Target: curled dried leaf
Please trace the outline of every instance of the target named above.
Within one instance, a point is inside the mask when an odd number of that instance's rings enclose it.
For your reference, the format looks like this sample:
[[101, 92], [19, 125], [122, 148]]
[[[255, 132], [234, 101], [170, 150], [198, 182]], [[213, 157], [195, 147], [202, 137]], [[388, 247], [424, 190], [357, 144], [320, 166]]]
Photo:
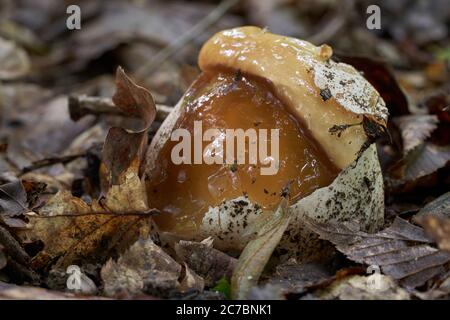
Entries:
[[[140, 181], [139, 170], [147, 140], [147, 136], [146, 132], [155, 118], [156, 114], [156, 109], [155, 104], [151, 95], [146, 89], [135, 84], [125, 73], [122, 68], [118, 67], [116, 75], [116, 83], [117, 89], [113, 99], [114, 104], [126, 115], [130, 118], [122, 123], [122, 128], [117, 127], [111, 128], [107, 135], [102, 154], [101, 176], [102, 184], [102, 190], [109, 202], [108, 206], [114, 206], [121, 210], [127, 210], [127, 199], [134, 198], [132, 210], [148, 210], [145, 190], [145, 186]], [[116, 199], [113, 204], [111, 203], [112, 199]], [[123, 186], [119, 188], [114, 186]]]
[[250, 241], [244, 249], [240, 256], [232, 276], [231, 283], [231, 295], [233, 299], [245, 299], [250, 289], [256, 285], [263, 270], [270, 258], [274, 250], [280, 241], [288, 225], [290, 220], [288, 200], [283, 198], [277, 209], [261, 228], [256, 235], [254, 239]]

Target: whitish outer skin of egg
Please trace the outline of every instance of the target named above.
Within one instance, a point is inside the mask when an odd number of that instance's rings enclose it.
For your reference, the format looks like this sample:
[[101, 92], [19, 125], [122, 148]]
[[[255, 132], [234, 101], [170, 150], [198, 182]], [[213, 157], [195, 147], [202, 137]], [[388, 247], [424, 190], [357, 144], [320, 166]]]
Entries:
[[[326, 251], [325, 242], [319, 240], [317, 236], [306, 228], [302, 218], [306, 216], [320, 222], [359, 220], [362, 228], [372, 232], [383, 224], [384, 208], [384, 195], [382, 175], [375, 144], [372, 144], [359, 158], [350, 162], [329, 186], [318, 189], [310, 195], [299, 200], [290, 207], [292, 218], [289, 226], [277, 249], [285, 258], [294, 257], [299, 261], [308, 260], [320, 257], [320, 253]], [[311, 65], [315, 71], [314, 82], [318, 88], [328, 88], [336, 100], [350, 113], [374, 116], [385, 121], [387, 114], [383, 101], [373, 87], [351, 66], [329, 60], [325, 62], [321, 61]], [[248, 231], [262, 213], [261, 209], [244, 196], [226, 201], [220, 205], [209, 209], [205, 214], [198, 232], [192, 239], [199, 241], [210, 236], [214, 238], [214, 246], [222, 250], [242, 250], [253, 235]], [[166, 142], [170, 139], [171, 132], [184, 107], [184, 98], [183, 96], [158, 130], [147, 151], [145, 169], [147, 174], [153, 170], [157, 155]], [[360, 133], [354, 132], [338, 138], [329, 134], [333, 144], [338, 144], [332, 148], [343, 149], [339, 152], [349, 153], [348, 140], [362, 144]], [[338, 79], [350, 80], [350, 85], [343, 86]], [[308, 49], [318, 48], [307, 43]], [[354, 95], [349, 95], [347, 90], [354, 90]], [[272, 80], [276, 88], [277, 82], [272, 76]], [[336, 138], [346, 140], [344, 144]], [[364, 100], [368, 105], [360, 105]], [[355, 95], [357, 103], [353, 103]], [[283, 78], [278, 74], [278, 80]], [[322, 145], [327, 152], [327, 146]], [[244, 28], [260, 29], [251, 27]]]

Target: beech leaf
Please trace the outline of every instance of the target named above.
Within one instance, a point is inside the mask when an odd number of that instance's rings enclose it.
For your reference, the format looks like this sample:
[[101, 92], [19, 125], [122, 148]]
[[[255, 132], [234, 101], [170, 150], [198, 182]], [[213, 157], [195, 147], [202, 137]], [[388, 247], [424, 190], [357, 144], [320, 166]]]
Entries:
[[426, 139], [430, 137], [431, 133], [437, 128], [439, 121], [436, 115], [407, 115], [399, 117], [393, 119], [394, 123], [399, 127], [401, 133], [403, 144], [403, 154], [406, 155], [411, 151], [420, 145], [425, 142]]
[[310, 219], [306, 220], [307, 225], [323, 239], [332, 242], [340, 252], [344, 253], [350, 260], [363, 264], [380, 266], [382, 273], [390, 276], [399, 281], [406, 287], [416, 287], [422, 285], [428, 280], [437, 275], [445, 272], [444, 266], [450, 259], [450, 253], [442, 251], [430, 245], [434, 242], [427, 236], [422, 228], [415, 226], [397, 216], [391, 226], [377, 233], [371, 234], [360, 231], [356, 222], [338, 223], [333, 222], [327, 223], [317, 223]]
[[422, 177], [429, 175], [446, 166], [450, 159], [450, 146], [441, 146], [428, 142], [424, 143], [408, 153], [407, 157], [404, 158], [393, 167], [391, 171], [398, 180], [397, 183], [401, 184], [405, 182], [414, 181]]

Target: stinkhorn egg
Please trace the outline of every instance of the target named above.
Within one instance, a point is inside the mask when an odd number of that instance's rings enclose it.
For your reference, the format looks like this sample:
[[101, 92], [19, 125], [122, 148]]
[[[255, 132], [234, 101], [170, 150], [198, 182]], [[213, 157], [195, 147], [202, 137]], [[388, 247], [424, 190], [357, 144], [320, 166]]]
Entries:
[[[301, 216], [312, 216], [318, 220], [363, 218], [366, 223], [379, 223], [382, 218], [383, 204], [383, 192], [378, 160], [373, 146], [360, 157], [370, 142], [363, 125], [363, 118], [381, 127], [386, 126], [387, 110], [378, 92], [350, 65], [333, 62], [331, 47], [324, 45], [317, 47], [305, 41], [276, 35], [255, 27], [243, 27], [220, 32], [207, 41], [200, 52], [199, 63], [202, 72], [161, 126], [147, 151], [146, 182], [149, 204], [161, 211], [155, 221], [161, 231], [190, 239], [201, 239], [212, 235], [217, 246], [226, 249], [241, 249], [252, 236], [245, 231], [262, 213], [275, 209], [286, 187], [289, 191], [292, 215], [296, 217], [284, 243], [305, 238], [306, 233], [301, 226]], [[358, 190], [363, 183], [372, 185], [370, 191]], [[346, 128], [337, 133], [331, 129], [337, 127]]]

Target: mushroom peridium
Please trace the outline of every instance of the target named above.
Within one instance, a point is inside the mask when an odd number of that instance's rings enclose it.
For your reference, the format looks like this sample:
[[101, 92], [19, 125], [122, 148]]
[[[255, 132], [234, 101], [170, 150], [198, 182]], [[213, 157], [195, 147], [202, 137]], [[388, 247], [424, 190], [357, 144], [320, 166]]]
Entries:
[[[289, 183], [291, 200], [290, 212], [294, 216], [279, 247], [306, 258], [315, 252], [316, 240], [302, 224], [302, 217], [307, 216], [319, 221], [359, 219], [365, 228], [374, 229], [382, 223], [384, 208], [382, 177], [372, 132], [367, 132], [367, 122], [381, 133], [386, 126], [388, 113], [383, 100], [370, 83], [350, 65], [333, 61], [331, 48], [326, 45], [317, 47], [305, 41], [273, 34], [256, 27], [243, 27], [220, 32], [206, 42], [199, 55], [199, 65], [202, 72], [160, 127], [147, 151], [145, 171], [149, 203], [162, 212], [155, 220], [161, 230], [184, 238], [200, 240], [212, 235], [216, 247], [226, 250], [241, 250], [253, 235], [245, 230], [265, 211], [273, 210], [279, 201], [283, 187]], [[256, 164], [174, 164], [169, 156], [177, 141], [171, 141], [171, 133], [180, 128], [193, 133], [195, 121], [202, 121], [203, 129], [216, 128], [221, 132], [227, 129], [279, 129], [279, 166], [276, 175], [260, 175], [261, 159]], [[202, 144], [203, 153], [214, 139]], [[246, 139], [246, 153], [250, 145]]]

